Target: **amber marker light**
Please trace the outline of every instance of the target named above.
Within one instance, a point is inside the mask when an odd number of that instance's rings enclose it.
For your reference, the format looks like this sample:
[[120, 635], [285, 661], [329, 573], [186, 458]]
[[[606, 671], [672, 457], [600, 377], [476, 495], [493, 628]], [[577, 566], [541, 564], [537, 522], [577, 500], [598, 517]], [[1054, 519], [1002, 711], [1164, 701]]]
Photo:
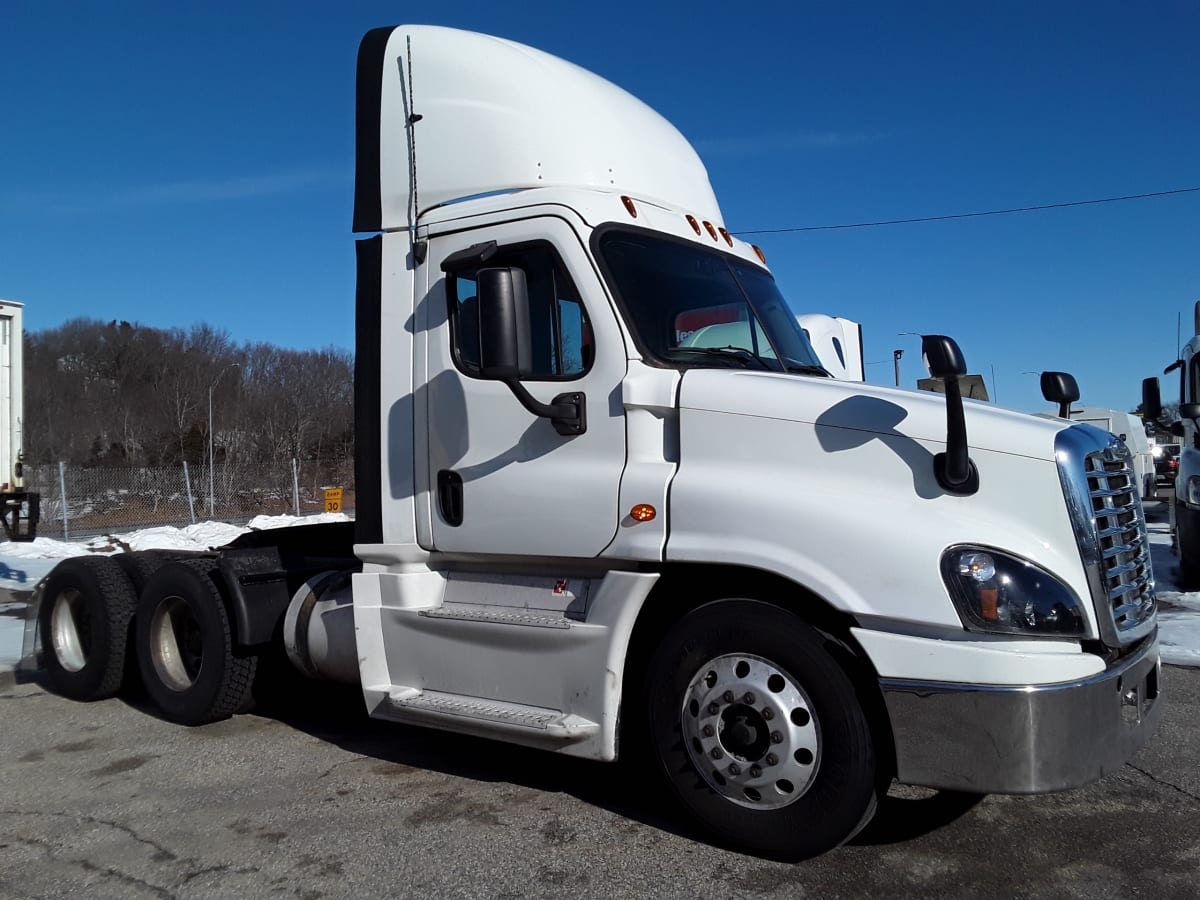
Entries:
[[652, 505], [646, 504], [636, 504], [630, 511], [630, 517], [638, 522], [647, 522], [653, 520], [656, 516], [656, 509]]
[[731, 247], [733, 246], [732, 238], [730, 234], [726, 229], [722, 227], [718, 227], [718, 231], [727, 244]]
[[763, 265], [766, 265], [766, 260], [765, 255], [761, 249], [756, 245], [752, 245], [752, 248]]
[[698, 236], [701, 235], [701, 229], [697, 220], [691, 215], [686, 215], [686, 220]]
[[621, 200], [627, 210], [632, 218], [637, 218], [637, 211], [633, 200], [627, 196], [621, 196]]
[[718, 240], [718, 236], [714, 227], [710, 222], [704, 220], [703, 224], [705, 228], [710, 235], [713, 240]]

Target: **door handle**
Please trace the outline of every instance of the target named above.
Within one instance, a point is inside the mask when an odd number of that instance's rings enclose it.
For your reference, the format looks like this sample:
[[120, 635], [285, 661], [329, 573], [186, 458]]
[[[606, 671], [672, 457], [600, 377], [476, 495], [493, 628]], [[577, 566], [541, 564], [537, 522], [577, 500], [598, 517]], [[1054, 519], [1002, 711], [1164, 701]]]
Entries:
[[457, 527], [461, 525], [463, 520], [463, 481], [460, 474], [451, 470], [439, 470], [437, 477], [437, 490], [440, 513], [446, 524], [452, 527]]

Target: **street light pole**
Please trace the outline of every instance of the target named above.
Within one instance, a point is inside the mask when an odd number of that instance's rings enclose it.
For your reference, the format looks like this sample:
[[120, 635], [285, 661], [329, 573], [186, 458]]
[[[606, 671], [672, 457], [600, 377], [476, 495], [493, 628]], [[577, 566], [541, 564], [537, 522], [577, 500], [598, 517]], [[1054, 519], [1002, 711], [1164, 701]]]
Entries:
[[215, 517], [214, 457], [213, 412], [212, 396], [214, 388], [224, 373], [230, 369], [240, 367], [240, 364], [234, 363], [223, 368], [213, 380], [208, 390], [208, 427], [209, 449], [209, 492], [210, 518]]
[[900, 361], [904, 351], [901, 349], [897, 349], [893, 351], [893, 356], [895, 372], [895, 386], [900, 387]]

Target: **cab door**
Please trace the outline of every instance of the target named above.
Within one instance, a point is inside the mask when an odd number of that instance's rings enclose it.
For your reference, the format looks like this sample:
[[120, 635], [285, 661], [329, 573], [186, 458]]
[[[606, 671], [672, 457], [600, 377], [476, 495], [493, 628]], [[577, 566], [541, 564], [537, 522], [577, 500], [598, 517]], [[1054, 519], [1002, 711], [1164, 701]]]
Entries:
[[[427, 258], [426, 334], [429, 526], [431, 547], [439, 551], [565, 558], [596, 557], [612, 540], [618, 526], [619, 486], [625, 462], [625, 426], [619, 388], [626, 371], [626, 355], [619, 326], [593, 266], [573, 228], [560, 217], [544, 216], [498, 226], [430, 238]], [[586, 399], [586, 431], [576, 435], [560, 435], [550, 420], [528, 412], [505, 384], [478, 377], [479, 343], [476, 292], [477, 270], [485, 266], [522, 268], [528, 288], [533, 367], [523, 386], [540, 402], [549, 403], [562, 393], [581, 392]], [[474, 257], [448, 273], [441, 270], [444, 261]], [[489, 245], [483, 254], [462, 253], [478, 244]]]

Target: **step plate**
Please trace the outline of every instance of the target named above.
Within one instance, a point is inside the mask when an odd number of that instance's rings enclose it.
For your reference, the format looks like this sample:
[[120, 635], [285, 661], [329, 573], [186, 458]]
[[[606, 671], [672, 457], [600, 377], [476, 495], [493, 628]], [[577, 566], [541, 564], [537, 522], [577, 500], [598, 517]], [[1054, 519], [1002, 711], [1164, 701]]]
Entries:
[[442, 607], [421, 611], [417, 614], [423, 617], [442, 619], [558, 629], [569, 629], [572, 625], [571, 621], [559, 615], [551, 615], [535, 612], [524, 612], [514, 611], [509, 608], [494, 609], [486, 607]]
[[598, 724], [574, 715], [566, 715], [560, 711], [471, 697], [427, 691], [416, 693], [401, 689], [393, 689], [389, 694], [388, 703], [397, 713], [446, 719], [473, 719], [501, 727], [542, 732], [547, 736], [568, 740], [576, 740], [598, 732]]

